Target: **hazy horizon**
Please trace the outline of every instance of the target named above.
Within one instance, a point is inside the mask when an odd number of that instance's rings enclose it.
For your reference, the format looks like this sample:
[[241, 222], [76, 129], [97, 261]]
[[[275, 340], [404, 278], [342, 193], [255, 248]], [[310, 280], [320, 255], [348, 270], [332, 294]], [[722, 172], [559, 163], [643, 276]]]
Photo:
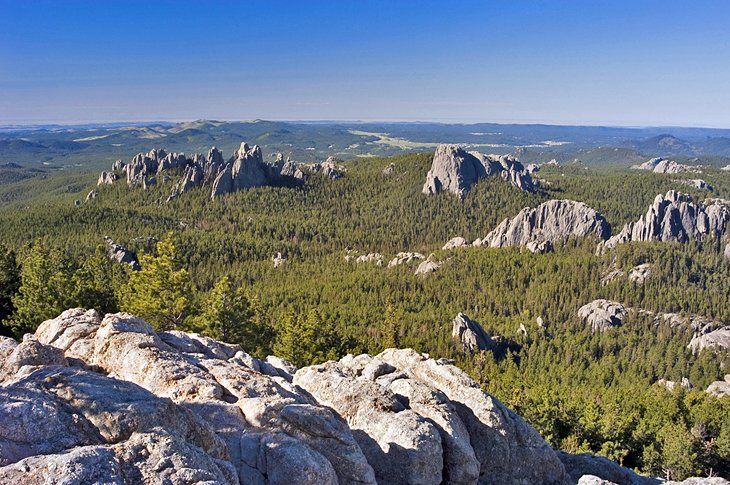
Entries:
[[729, 3], [705, 0], [688, 4], [674, 0], [619, 1], [598, 3], [513, 1], [479, 2], [365, 2], [361, 3], [268, 1], [202, 3], [189, 1], [125, 2], [53, 1], [0, 1], [0, 125], [69, 124], [195, 120], [199, 119], [242, 120], [480, 123], [634, 127], [730, 128], [730, 97], [726, 88], [730, 67], [721, 61], [730, 47], [730, 34], [724, 25], [730, 11]]

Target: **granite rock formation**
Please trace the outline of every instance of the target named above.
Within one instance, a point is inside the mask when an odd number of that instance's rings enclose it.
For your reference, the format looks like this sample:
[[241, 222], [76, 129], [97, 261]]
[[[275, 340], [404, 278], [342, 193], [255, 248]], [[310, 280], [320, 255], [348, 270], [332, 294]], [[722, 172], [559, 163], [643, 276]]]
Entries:
[[626, 308], [619, 303], [603, 299], [597, 299], [581, 307], [578, 311], [578, 316], [591, 327], [591, 332], [601, 331], [605, 331], [613, 327], [621, 325], [628, 313]]
[[509, 156], [484, 155], [477, 152], [468, 152], [457, 145], [442, 144], [438, 146], [435, 152], [431, 168], [428, 173], [422, 191], [425, 194], [429, 195], [447, 191], [455, 194], [462, 199], [475, 182], [481, 178], [499, 175], [507, 182], [525, 191], [535, 191], [535, 184], [532, 178], [519, 161]]
[[465, 352], [473, 352], [483, 350], [490, 350], [495, 348], [495, 343], [489, 334], [482, 328], [480, 324], [472, 320], [463, 313], [459, 313], [452, 322], [452, 338], [459, 343]]
[[112, 260], [117, 262], [120, 264], [128, 265], [132, 271], [139, 271], [141, 267], [135, 253], [129, 250], [124, 246], [116, 243], [111, 237], [105, 237], [104, 240], [107, 246], [106, 252], [108, 257]]
[[695, 173], [701, 173], [700, 167], [678, 163], [674, 161], [659, 157], [655, 157], [639, 165], [635, 165], [631, 167], [632, 169], [639, 170], [653, 171], [654, 173], [667, 174], [673, 174], [690, 172]]
[[510, 246], [527, 247], [534, 252], [543, 252], [549, 249], [541, 243], [549, 243], [553, 245], [571, 238], [595, 237], [600, 240], [604, 240], [610, 235], [610, 227], [602, 215], [583, 203], [567, 200], [550, 200], [534, 208], [526, 208], [521, 211], [512, 219], [505, 219], [483, 239], [478, 239], [473, 242], [473, 246], [494, 247], [505, 247]]
[[620, 244], [633, 241], [675, 241], [683, 243], [691, 239], [700, 241], [709, 236], [719, 238], [725, 235], [730, 219], [730, 202], [722, 199], [709, 199], [701, 204], [697, 204], [688, 196], [670, 189], [664, 196], [658, 195], [644, 216], [635, 222], [626, 224], [620, 232], [609, 239], [599, 246], [599, 251], [613, 248]]

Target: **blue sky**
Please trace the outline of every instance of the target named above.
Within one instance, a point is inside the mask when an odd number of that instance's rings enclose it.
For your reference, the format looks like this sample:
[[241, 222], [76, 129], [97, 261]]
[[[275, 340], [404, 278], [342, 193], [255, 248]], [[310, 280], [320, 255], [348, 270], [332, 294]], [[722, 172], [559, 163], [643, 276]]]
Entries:
[[730, 2], [657, 0], [493, 1], [412, 1], [408, 0], [316, 1], [74, 1], [0, 0], [0, 124], [12, 123], [216, 119], [398, 120], [632, 125], [730, 126]]

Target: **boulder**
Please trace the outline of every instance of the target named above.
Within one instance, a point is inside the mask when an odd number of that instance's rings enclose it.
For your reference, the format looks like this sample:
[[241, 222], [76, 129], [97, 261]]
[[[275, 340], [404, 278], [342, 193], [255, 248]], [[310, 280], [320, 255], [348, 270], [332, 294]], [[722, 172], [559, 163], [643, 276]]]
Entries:
[[383, 255], [379, 253], [367, 253], [369, 254], [358, 256], [355, 260], [356, 263], [373, 263], [377, 266], [382, 266], [384, 259]]
[[433, 255], [430, 255], [425, 261], [421, 262], [415, 271], [415, 275], [425, 276], [438, 270], [442, 263], [433, 260]]
[[645, 263], [636, 266], [630, 269], [628, 275], [629, 282], [630, 281], [640, 285], [644, 283], [651, 274], [652, 265], [649, 263]]
[[603, 299], [597, 299], [581, 307], [578, 311], [578, 316], [586, 323], [590, 325], [592, 332], [601, 331], [605, 331], [616, 326], [620, 326], [627, 315], [627, 311], [625, 307], [619, 303]]
[[730, 396], [730, 374], [726, 374], [723, 381], [715, 381], [710, 384], [706, 390], [706, 392], [715, 396], [720, 397], [726, 396]]
[[287, 260], [287, 259], [282, 256], [281, 252], [277, 252], [277, 254], [273, 256], [272, 255], [272, 260], [274, 268], [277, 268], [283, 265]]
[[442, 249], [444, 250], [448, 250], [456, 248], [464, 247], [468, 245], [468, 242], [462, 237], [455, 237], [453, 238], [452, 238], [444, 245]]

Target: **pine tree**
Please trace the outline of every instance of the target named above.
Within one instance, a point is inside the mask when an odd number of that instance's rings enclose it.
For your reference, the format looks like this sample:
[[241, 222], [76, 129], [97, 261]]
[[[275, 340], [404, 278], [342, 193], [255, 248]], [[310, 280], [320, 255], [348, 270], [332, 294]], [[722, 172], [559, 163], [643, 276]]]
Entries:
[[0, 244], [0, 335], [9, 335], [9, 329], [3, 324], [12, 314], [15, 310], [12, 300], [18, 292], [21, 284], [20, 268], [18, 266], [15, 253]]
[[146, 320], [157, 330], [166, 330], [180, 328], [184, 329], [193, 310], [192, 285], [188, 271], [180, 265], [176, 258], [176, 252], [173, 233], [168, 233], [165, 238], [159, 241], [156, 246], [157, 256], [146, 254], [140, 256], [141, 271], [131, 272], [127, 285], [122, 290], [119, 299], [121, 310], [134, 314]]
[[253, 314], [248, 298], [242, 288], [232, 288], [229, 276], [223, 276], [211, 290], [205, 298], [200, 319], [205, 333], [213, 338], [227, 342], [241, 344], [245, 349], [253, 336], [251, 319]]
[[17, 337], [33, 332], [41, 322], [55, 317], [63, 311], [71, 307], [75, 306], [77, 289], [73, 283], [73, 268], [70, 262], [62, 252], [56, 249], [46, 250], [42, 244], [34, 244], [23, 261], [20, 274], [21, 282], [18, 292], [11, 301], [17, 310], [10, 321], [10, 325]]

